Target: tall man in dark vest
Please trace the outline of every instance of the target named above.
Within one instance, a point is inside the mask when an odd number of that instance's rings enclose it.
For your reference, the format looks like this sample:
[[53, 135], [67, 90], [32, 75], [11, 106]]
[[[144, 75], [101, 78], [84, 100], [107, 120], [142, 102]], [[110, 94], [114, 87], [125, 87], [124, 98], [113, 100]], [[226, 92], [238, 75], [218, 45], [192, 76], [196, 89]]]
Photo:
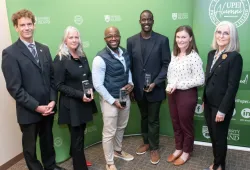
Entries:
[[[53, 140], [52, 129], [54, 118], [55, 106], [57, 98], [57, 93], [54, 87], [51, 55], [48, 47], [35, 41], [33, 37], [34, 29], [35, 17], [31, 11], [23, 9], [17, 12], [12, 15], [12, 21], [15, 28], [19, 35], [19, 39], [10, 46], [3, 50], [2, 68], [6, 83], [7, 89], [11, 96], [15, 99], [16, 103], [17, 120], [20, 126], [22, 133], [22, 140], [23, 152], [26, 163], [29, 170], [61, 170], [65, 169], [57, 166], [55, 160], [55, 153], [53, 145]], [[39, 136], [41, 155], [43, 166], [37, 158], [36, 151], [36, 146], [37, 136]]]
[[[129, 118], [130, 108], [131, 103], [128, 95], [133, 89], [133, 85], [132, 78], [130, 70], [130, 58], [127, 52], [123, 47], [119, 47], [120, 41], [120, 33], [118, 29], [114, 27], [110, 27], [105, 30], [104, 35], [107, 46], [97, 54], [93, 61], [92, 72], [93, 84], [96, 90], [100, 95], [100, 103], [103, 116], [103, 124], [102, 141], [105, 158], [107, 163], [106, 168], [108, 170], [116, 170], [116, 166], [114, 164], [114, 157], [117, 157], [127, 161], [130, 161], [134, 159], [134, 157], [122, 150], [122, 141], [125, 128], [127, 124]], [[126, 105], [122, 105], [119, 100], [121, 92], [125, 92], [124, 96]]]
[[131, 58], [131, 68], [134, 85], [133, 93], [136, 100], [141, 113], [141, 131], [143, 138], [144, 143], [137, 149], [136, 153], [139, 155], [146, 153], [146, 151], [150, 149], [151, 163], [156, 165], [160, 160], [159, 151], [158, 153], [159, 145], [159, 115], [161, 102], [166, 98], [165, 87], [165, 82], [169, 63], [171, 58], [169, 46], [169, 42], [168, 38], [151, 30], [155, 21], [154, 20], [152, 12], [148, 10], [145, 10], [141, 13], [139, 22], [141, 26], [141, 32], [127, 39], [127, 49], [129, 54]]

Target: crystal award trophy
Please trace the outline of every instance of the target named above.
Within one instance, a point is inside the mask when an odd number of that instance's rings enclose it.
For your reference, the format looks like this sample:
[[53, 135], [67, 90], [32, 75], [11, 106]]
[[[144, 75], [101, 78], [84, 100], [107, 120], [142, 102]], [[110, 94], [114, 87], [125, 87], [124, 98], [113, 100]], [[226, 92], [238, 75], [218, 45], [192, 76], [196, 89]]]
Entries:
[[87, 98], [91, 98], [91, 91], [92, 89], [90, 84], [88, 80], [84, 80], [83, 82], [82, 80], [82, 85], [84, 94]]
[[126, 103], [127, 93], [126, 95], [127, 90], [123, 89], [120, 89], [119, 101], [122, 107], [126, 107]]
[[151, 83], [151, 74], [146, 73], [145, 76], [144, 90], [148, 90], [149, 87]]

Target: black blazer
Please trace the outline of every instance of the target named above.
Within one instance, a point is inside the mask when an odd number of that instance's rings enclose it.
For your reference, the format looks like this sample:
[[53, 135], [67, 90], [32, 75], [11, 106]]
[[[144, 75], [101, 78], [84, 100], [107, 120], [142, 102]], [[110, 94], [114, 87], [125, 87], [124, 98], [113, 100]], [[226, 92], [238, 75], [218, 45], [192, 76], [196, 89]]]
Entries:
[[88, 62], [86, 57], [82, 57], [78, 60], [74, 60], [72, 56], [68, 57], [62, 56], [61, 61], [58, 56], [56, 56], [53, 64], [54, 68], [55, 80], [55, 84], [57, 89], [60, 93], [59, 104], [59, 113], [58, 124], [70, 124], [73, 126], [78, 126], [82, 124], [92, 120], [92, 114], [98, 111], [94, 100], [88, 103], [82, 101], [83, 96], [83, 92], [82, 81], [84, 80], [88, 80], [92, 86], [92, 77]]
[[39, 113], [34, 110], [40, 105], [47, 105], [51, 100], [56, 102], [57, 98], [57, 94], [53, 82], [53, 75], [52, 60], [50, 52], [48, 47], [37, 42], [35, 42], [40, 64], [37, 64], [33, 56], [29, 50], [23, 42], [19, 38], [17, 41], [7, 48], [3, 50], [2, 55], [2, 69], [6, 82], [7, 89], [12, 97], [16, 100], [16, 105], [17, 119], [19, 124], [28, 124], [35, 123], [39, 121], [44, 117]]
[[144, 91], [143, 91], [145, 80], [145, 73], [150, 73], [151, 75], [152, 83], [153, 81], [156, 85], [152, 92], [145, 93], [148, 101], [153, 102], [161, 101], [166, 98], [165, 87], [165, 83], [169, 62], [170, 64], [171, 56], [169, 46], [169, 42], [168, 38], [158, 33], [152, 32], [151, 38], [150, 42], [151, 44], [150, 48], [146, 49], [147, 50], [144, 54], [148, 54], [143, 58], [141, 50], [141, 40], [140, 42], [141, 37], [140, 33], [133, 36], [127, 39], [127, 50], [131, 58], [131, 70], [133, 79], [134, 87], [134, 94], [136, 100], [142, 100]]
[[229, 52], [221, 54], [210, 72], [211, 65], [216, 51], [214, 50], [213, 50], [208, 53], [207, 65], [206, 70], [206, 77], [204, 91], [203, 99], [206, 104], [209, 104], [217, 108], [221, 112], [226, 114], [230, 112], [235, 106], [235, 99], [237, 91], [238, 91], [242, 70], [243, 61], [241, 56], [238, 52], [234, 51], [235, 52]]

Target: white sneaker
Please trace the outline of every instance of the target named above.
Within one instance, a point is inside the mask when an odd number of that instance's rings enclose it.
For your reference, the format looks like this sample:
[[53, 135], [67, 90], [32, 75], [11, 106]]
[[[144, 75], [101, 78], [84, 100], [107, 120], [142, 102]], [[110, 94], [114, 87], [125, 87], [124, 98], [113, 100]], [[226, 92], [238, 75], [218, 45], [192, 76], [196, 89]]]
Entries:
[[117, 170], [116, 166], [113, 164], [109, 166], [108, 165], [107, 163], [106, 165], [106, 170]]
[[130, 154], [123, 151], [122, 150], [120, 155], [118, 152], [114, 151], [114, 157], [116, 157], [122, 159], [126, 161], [130, 161], [134, 159], [134, 158], [135, 157]]

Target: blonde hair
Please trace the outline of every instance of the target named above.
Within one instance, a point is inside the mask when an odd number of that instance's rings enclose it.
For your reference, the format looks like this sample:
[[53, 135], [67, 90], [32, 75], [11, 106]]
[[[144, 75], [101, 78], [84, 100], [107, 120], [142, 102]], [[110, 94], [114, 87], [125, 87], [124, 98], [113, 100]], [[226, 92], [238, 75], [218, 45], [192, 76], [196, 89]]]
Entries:
[[61, 60], [63, 56], [68, 57], [70, 56], [70, 53], [66, 44], [65, 45], [65, 40], [66, 40], [69, 33], [69, 32], [74, 31], [76, 31], [78, 33], [79, 37], [79, 44], [76, 50], [76, 52], [79, 56], [80, 57], [84, 57], [86, 56], [83, 50], [83, 47], [82, 42], [80, 37], [80, 33], [77, 28], [76, 28], [72, 26], [68, 26], [65, 30], [64, 32], [64, 36], [63, 36], [61, 44], [59, 46], [58, 54], [60, 58], [60, 60]]
[[211, 45], [213, 49], [218, 50], [219, 47], [216, 40], [216, 32], [219, 27], [223, 25], [227, 25], [229, 27], [229, 31], [230, 41], [226, 48], [225, 47], [225, 52], [230, 52], [235, 51], [239, 52], [240, 50], [240, 45], [238, 36], [238, 32], [234, 24], [228, 21], [221, 21], [216, 27], [214, 33], [212, 44], [213, 45]]

